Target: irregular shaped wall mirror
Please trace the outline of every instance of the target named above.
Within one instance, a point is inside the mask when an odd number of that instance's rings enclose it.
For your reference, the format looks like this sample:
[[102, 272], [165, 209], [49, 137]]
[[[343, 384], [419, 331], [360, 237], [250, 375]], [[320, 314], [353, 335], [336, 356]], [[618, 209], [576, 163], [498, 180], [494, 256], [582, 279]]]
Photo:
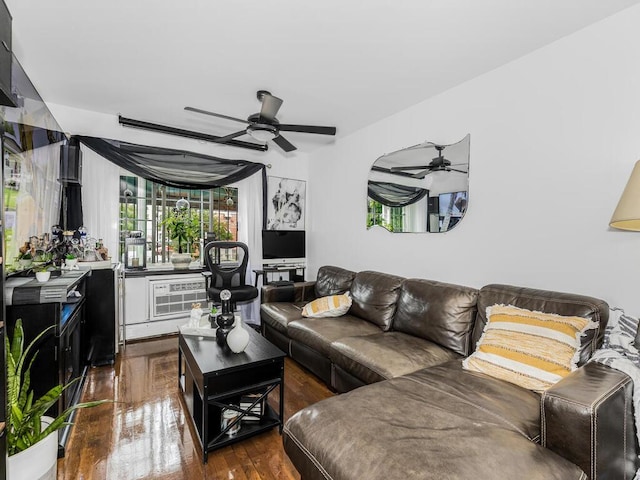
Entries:
[[383, 155], [376, 160], [371, 168], [368, 179], [367, 218], [367, 227], [380, 226], [392, 232], [446, 232], [456, 226], [462, 219], [467, 209], [468, 201], [468, 183], [470, 140], [470, 134], [458, 142], [448, 145], [443, 145], [427, 142]]

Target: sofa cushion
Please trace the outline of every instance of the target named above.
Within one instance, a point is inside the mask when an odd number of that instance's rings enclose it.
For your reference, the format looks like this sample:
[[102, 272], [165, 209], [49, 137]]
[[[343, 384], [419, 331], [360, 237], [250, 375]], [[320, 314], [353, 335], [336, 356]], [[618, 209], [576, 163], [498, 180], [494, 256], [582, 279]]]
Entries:
[[474, 353], [463, 362], [463, 367], [514, 383], [520, 387], [542, 392], [577, 368], [581, 336], [588, 330], [597, 328], [597, 323], [585, 318], [542, 313], [503, 305], [495, 305], [487, 308], [488, 323]]
[[465, 356], [470, 353], [470, 339], [475, 320], [478, 291], [474, 288], [420, 279], [406, 279], [402, 285], [393, 322], [393, 330], [402, 332], [434, 342]]
[[333, 342], [329, 356], [332, 362], [365, 383], [372, 383], [410, 373], [423, 368], [440, 364], [460, 356], [456, 353], [425, 339], [395, 331], [363, 336], [342, 338]]
[[276, 330], [286, 335], [287, 333], [287, 326], [292, 321], [302, 319], [302, 309], [305, 304], [304, 302], [291, 303], [285, 302], [276, 302], [274, 303], [265, 303], [260, 306], [261, 312], [261, 320], [268, 324]]
[[333, 295], [343, 294], [349, 290], [356, 274], [355, 272], [334, 266], [324, 266], [319, 268], [315, 285], [315, 293], [317, 298]]
[[352, 302], [348, 292], [341, 295], [333, 295], [316, 299], [304, 306], [302, 310], [302, 316], [310, 318], [337, 317], [346, 314], [351, 306]]
[[351, 287], [352, 306], [349, 314], [365, 319], [379, 326], [384, 332], [390, 329], [402, 283], [405, 278], [397, 276], [378, 272], [369, 271], [357, 272]]
[[479, 479], [508, 480], [533, 477], [548, 480], [578, 480], [587, 478], [578, 467], [538, 444], [540, 414], [539, 395], [511, 384], [461, 369], [459, 360], [367, 386], [319, 402], [296, 413], [285, 425], [283, 439], [285, 450], [304, 479], [355, 479], [380, 480], [433, 479]]
[[328, 357], [332, 342], [342, 337], [380, 333], [380, 328], [373, 324], [360, 318], [348, 314], [341, 317], [329, 318], [303, 318], [293, 321], [288, 324], [288, 333], [291, 338], [299, 342]]
[[486, 312], [487, 307], [496, 304], [502, 304], [509, 305], [530, 310], [567, 316], [579, 316], [599, 323], [599, 328], [590, 330], [582, 337], [581, 342], [579, 366], [587, 362], [593, 353], [601, 343], [609, 316], [609, 306], [603, 300], [581, 295], [506, 285], [491, 284], [481, 288], [478, 296], [477, 315], [472, 338], [471, 351], [475, 350], [477, 342], [481, 336], [487, 323]]

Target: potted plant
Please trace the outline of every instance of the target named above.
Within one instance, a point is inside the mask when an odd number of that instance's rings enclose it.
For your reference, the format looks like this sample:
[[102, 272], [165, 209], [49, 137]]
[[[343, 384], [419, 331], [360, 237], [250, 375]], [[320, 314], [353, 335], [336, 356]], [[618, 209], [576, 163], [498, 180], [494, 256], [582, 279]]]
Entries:
[[63, 393], [73, 382], [66, 385], [56, 385], [38, 399], [34, 399], [34, 392], [30, 389], [31, 367], [37, 352], [28, 360], [32, 348], [53, 326], [42, 332], [24, 349], [24, 333], [21, 319], [17, 319], [12, 339], [6, 338], [5, 343], [7, 366], [7, 420], [8, 480], [28, 480], [56, 477], [58, 441], [57, 431], [64, 426], [70, 414], [76, 409], [90, 407], [102, 404], [105, 400], [81, 403], [75, 405], [65, 410], [56, 418], [46, 417], [45, 412], [58, 402]]
[[31, 267], [33, 259], [32, 255], [30, 251], [26, 251], [28, 252], [22, 253], [20, 254], [18, 258], [18, 263], [21, 268], [24, 269]]
[[78, 260], [76, 255], [72, 253], [67, 253], [65, 256], [65, 263], [66, 267], [71, 269], [77, 265]]
[[161, 223], [167, 230], [170, 239], [175, 241], [177, 245], [177, 252], [174, 251], [171, 257], [171, 261], [176, 269], [187, 269], [192, 259], [189, 249], [199, 237], [200, 229], [200, 223], [197, 213], [190, 211], [188, 207], [177, 207], [170, 210], [168, 215]]
[[41, 283], [47, 282], [50, 278], [51, 273], [49, 269], [48, 265], [44, 264], [34, 268], [37, 281]]

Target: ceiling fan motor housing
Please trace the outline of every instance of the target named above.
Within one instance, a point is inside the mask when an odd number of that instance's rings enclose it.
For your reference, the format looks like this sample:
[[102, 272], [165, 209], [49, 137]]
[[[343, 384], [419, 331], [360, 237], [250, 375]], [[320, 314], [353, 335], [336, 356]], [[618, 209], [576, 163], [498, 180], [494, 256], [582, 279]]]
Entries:
[[252, 123], [246, 128], [246, 132], [254, 138], [260, 141], [266, 141], [271, 140], [278, 136], [279, 132], [277, 126], [261, 123]]

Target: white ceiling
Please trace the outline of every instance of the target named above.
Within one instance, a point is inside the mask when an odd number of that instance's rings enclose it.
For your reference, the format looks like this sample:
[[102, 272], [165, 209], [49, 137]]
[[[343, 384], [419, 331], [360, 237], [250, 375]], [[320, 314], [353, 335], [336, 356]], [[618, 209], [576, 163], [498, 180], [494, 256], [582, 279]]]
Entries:
[[[45, 101], [219, 135], [223, 135], [242, 129], [242, 124], [183, 111], [187, 105], [242, 118], [260, 110], [255, 91], [265, 88], [285, 101], [277, 117], [283, 123], [336, 126], [341, 137], [504, 64], [634, 4], [640, 0], [327, 0], [313, 2], [298, 0], [112, 0], [101, 2], [82, 0], [5, 0], [13, 16], [14, 52]], [[332, 141], [329, 137], [289, 132], [285, 136], [304, 153]]]

